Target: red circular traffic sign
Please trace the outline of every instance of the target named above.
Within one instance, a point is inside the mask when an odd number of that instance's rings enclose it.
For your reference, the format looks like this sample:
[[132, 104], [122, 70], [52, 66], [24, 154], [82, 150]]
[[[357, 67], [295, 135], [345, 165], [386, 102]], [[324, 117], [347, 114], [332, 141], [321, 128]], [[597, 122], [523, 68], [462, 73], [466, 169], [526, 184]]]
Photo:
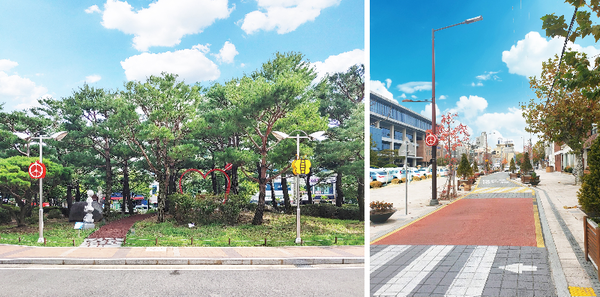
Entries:
[[425, 141], [426, 145], [431, 147], [432, 146], [436, 146], [438, 143], [438, 139], [436, 135], [434, 134], [427, 134]]
[[28, 170], [29, 174], [32, 179], [36, 179], [45, 178], [46, 172], [46, 168], [44, 164], [38, 161], [34, 162], [36, 163], [31, 163]]

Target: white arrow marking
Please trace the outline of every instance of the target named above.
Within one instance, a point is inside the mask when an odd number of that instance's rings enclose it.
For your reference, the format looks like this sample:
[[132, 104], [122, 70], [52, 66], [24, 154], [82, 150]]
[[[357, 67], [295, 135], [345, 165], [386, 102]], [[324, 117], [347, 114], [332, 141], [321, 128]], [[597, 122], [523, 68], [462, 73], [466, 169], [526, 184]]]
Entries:
[[501, 266], [498, 268], [502, 269], [516, 273], [521, 274], [522, 272], [529, 271], [537, 271], [537, 266], [524, 265], [523, 263], [515, 263], [517, 264], [513, 264], [505, 266]]

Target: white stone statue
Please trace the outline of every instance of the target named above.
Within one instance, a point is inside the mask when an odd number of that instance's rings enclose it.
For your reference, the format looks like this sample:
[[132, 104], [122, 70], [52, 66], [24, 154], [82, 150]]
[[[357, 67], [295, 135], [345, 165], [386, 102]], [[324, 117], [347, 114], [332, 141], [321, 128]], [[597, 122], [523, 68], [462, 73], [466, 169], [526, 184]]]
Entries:
[[87, 193], [88, 197], [86, 201], [87, 203], [86, 208], [85, 206], [84, 210], [86, 214], [84, 218], [84, 229], [91, 229], [95, 228], [95, 226], [93, 218], [93, 214], [94, 209], [92, 205], [93, 200], [92, 197], [94, 193], [93, 190], [88, 190]]

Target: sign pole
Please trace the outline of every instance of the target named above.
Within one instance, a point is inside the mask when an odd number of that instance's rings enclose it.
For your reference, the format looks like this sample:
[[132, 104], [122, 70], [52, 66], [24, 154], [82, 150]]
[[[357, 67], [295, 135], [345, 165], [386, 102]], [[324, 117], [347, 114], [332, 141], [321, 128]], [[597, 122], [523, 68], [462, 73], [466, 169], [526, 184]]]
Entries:
[[[43, 178], [40, 178], [39, 181], [39, 203], [38, 201], [39, 207], [39, 234], [38, 243], [42, 243], [44, 242], [43, 231], [43, 184]], [[40, 134], [39, 144], [40, 154], [40, 163], [43, 164], [42, 161], [42, 135]]]
[[408, 141], [406, 141], [405, 146], [406, 146], [405, 151], [406, 152], [405, 156], [405, 160], [404, 164], [406, 181], [405, 184], [405, 215], [408, 215], [408, 188], [409, 178], [407, 166], [408, 156]]
[[[300, 180], [299, 175], [298, 173], [296, 176], [296, 182], [297, 212], [297, 236], [295, 240], [296, 245], [297, 244], [301, 243], [301, 239], [300, 232], [301, 234], [300, 217], [300, 203], [301, 199], [300, 192], [299, 184]], [[299, 150], [299, 142], [300, 138], [299, 134], [296, 135], [297, 143], [297, 157], [298, 161], [300, 159]]]

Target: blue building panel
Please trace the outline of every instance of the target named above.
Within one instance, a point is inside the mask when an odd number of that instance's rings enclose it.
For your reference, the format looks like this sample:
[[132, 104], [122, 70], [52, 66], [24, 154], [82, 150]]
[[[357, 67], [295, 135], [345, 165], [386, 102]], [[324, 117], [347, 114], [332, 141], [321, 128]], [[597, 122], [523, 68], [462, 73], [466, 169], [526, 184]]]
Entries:
[[372, 139], [376, 144], [376, 148], [375, 146], [374, 150], [382, 150], [382, 139], [383, 133], [382, 129], [377, 128], [372, 126], [370, 126], [370, 131]]

